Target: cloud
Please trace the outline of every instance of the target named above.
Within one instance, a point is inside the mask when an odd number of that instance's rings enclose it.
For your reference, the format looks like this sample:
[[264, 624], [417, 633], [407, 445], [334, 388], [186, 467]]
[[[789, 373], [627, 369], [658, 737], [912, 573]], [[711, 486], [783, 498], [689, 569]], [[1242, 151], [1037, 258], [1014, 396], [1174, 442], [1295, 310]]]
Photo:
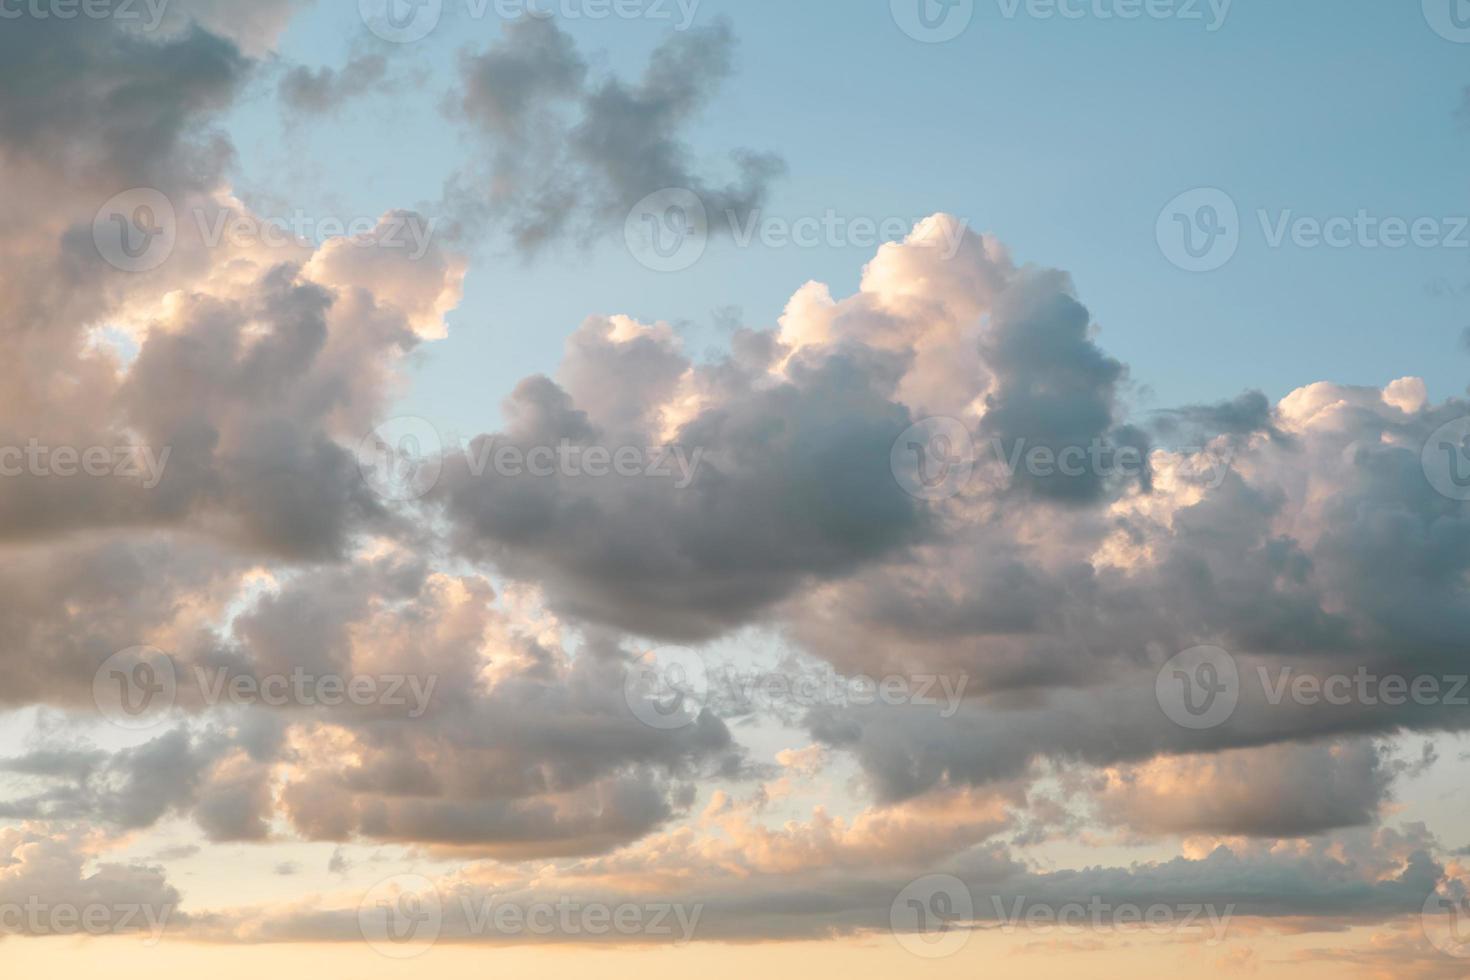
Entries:
[[[623, 223], [633, 206], [649, 193], [678, 187], [698, 194], [714, 217], [731, 213], [741, 218], [764, 201], [770, 181], [784, 172], [784, 163], [773, 154], [739, 150], [730, 153], [736, 177], [723, 185], [697, 171], [682, 132], [710, 104], [720, 85], [733, 71], [735, 39], [727, 23], [678, 33], [653, 51], [643, 76], [633, 84], [615, 77], [595, 78], [570, 38], [549, 18], [525, 18], [507, 24], [502, 38], [479, 54], [465, 56], [461, 62], [462, 92], [454, 111], [484, 137], [490, 154], [481, 174], [477, 168], [458, 175], [447, 192], [453, 210], [468, 225], [487, 223], [508, 232], [518, 249], [530, 252], [560, 237], [588, 239]], [[723, 219], [712, 226], [717, 233], [731, 230]]]
[[7, 934], [32, 936], [149, 933], [155, 943], [168, 926], [181, 927], [187, 918], [176, 909], [182, 897], [157, 867], [98, 862], [89, 874], [87, 868], [92, 858], [74, 837], [18, 828], [0, 828], [0, 902], [9, 912], [0, 924], [0, 939]]
[[386, 76], [388, 65], [386, 57], [380, 53], [364, 53], [353, 56], [340, 70], [327, 67], [315, 69], [304, 66], [294, 66], [282, 77], [279, 88], [280, 99], [289, 109], [306, 114], [324, 114], [336, 109], [352, 98], [365, 95]]

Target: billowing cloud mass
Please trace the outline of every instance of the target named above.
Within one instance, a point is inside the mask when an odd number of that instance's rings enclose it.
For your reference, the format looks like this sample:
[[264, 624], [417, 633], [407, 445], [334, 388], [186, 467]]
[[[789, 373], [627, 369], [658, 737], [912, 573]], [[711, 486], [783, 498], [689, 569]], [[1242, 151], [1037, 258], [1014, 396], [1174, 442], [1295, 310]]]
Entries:
[[[60, 456], [0, 478], [0, 706], [22, 734], [0, 760], [0, 902], [41, 893], [49, 902], [168, 909], [179, 932], [218, 943], [357, 940], [364, 874], [424, 868], [441, 898], [463, 898], [443, 920], [448, 942], [487, 939], [462, 912], [479, 900], [666, 903], [702, 910], [691, 939], [825, 939], [894, 930], [894, 902], [916, 878], [947, 874], [976, 900], [965, 924], [994, 927], [1015, 902], [1210, 905], [1282, 932], [1401, 927], [1434, 893], [1463, 898], [1469, 875], [1445, 830], [1398, 817], [1404, 786], [1437, 763], [1435, 740], [1470, 721], [1457, 697], [1300, 697], [1300, 682], [1461, 676], [1470, 610], [1470, 508], [1426, 478], [1435, 432], [1470, 413], [1466, 398], [1434, 403], [1415, 377], [1365, 387], [1310, 380], [1275, 402], [1261, 392], [1147, 413], [1067, 272], [1018, 262], [1003, 243], [940, 212], [874, 253], [850, 296], [813, 280], [796, 289], [775, 325], [740, 327], [722, 351], [696, 357], [673, 326], [594, 309], [569, 331], [559, 366], [487, 396], [483, 433], [406, 461], [434, 476], [414, 495], [391, 494], [361, 451], [409, 383], [414, 357], [445, 341], [469, 264], [437, 237], [397, 247], [426, 218], [405, 207], [327, 241], [207, 235], [220, 222], [261, 220], [235, 193], [236, 152], [220, 121], [270, 60], [293, 4], [177, 3], [155, 33], [103, 21], [15, 20], [0, 31], [0, 156], [7, 212], [0, 297], [0, 447], [98, 447], [108, 476], [69, 479]], [[683, 135], [735, 69], [734, 32], [721, 23], [665, 41], [636, 82], [602, 73], [553, 22], [528, 18], [461, 56], [449, 113], [475, 153], [449, 197], [466, 224], [492, 216], [528, 251], [560, 235], [598, 238], [650, 191], [684, 186], [721, 214], [756, 208], [781, 168], [775, 157], [737, 150], [729, 176], [708, 176]], [[258, 849], [281, 877], [300, 877], [313, 845], [340, 892], [250, 907], [195, 907], [169, 866], [223, 844]], [[294, 121], [329, 115], [387, 71], [387, 55], [356, 53], [346, 67], [291, 68], [277, 84]], [[1164, 688], [1178, 677], [1218, 686], [1224, 675], [1166, 666], [1199, 646], [1225, 658], [1231, 710], [1206, 725], [1170, 713]], [[133, 234], [169, 221], [170, 254], [149, 269], [126, 268]], [[163, 692], [167, 710], [137, 718], [126, 682]]]

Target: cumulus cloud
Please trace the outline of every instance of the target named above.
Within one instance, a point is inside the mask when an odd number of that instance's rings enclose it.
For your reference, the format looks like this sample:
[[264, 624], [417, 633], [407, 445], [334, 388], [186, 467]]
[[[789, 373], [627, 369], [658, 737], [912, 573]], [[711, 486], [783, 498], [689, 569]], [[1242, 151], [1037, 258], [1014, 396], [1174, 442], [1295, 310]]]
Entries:
[[[1388, 828], [1398, 784], [1436, 766], [1437, 754], [1397, 758], [1391, 736], [1464, 730], [1466, 714], [1452, 700], [1304, 700], [1281, 692], [1342, 675], [1454, 678], [1470, 610], [1470, 511], [1425, 477], [1430, 434], [1470, 412], [1463, 398], [1435, 404], [1415, 377], [1362, 388], [1318, 380], [1274, 400], [1259, 392], [1137, 416], [1130, 379], [1065, 272], [1017, 262], [1002, 243], [940, 213], [876, 253], [850, 296], [813, 281], [796, 289], [773, 328], [733, 330], [726, 351], [693, 357], [669, 324], [593, 314], [569, 334], [559, 366], [514, 385], [495, 429], [445, 451], [440, 478], [422, 499], [393, 503], [373, 491], [353, 452], [402, 392], [410, 360], [442, 337], [467, 267], [418, 211], [390, 209], [372, 227], [328, 240], [211, 239], [208, 229], [261, 221], [231, 190], [234, 148], [216, 126], [274, 47], [295, 5], [174, 3], [163, 31], [148, 36], [113, 23], [17, 20], [0, 35], [0, 154], [7, 176], [6, 288], [0, 292], [0, 447], [38, 443], [155, 454], [142, 476], [79, 480], [32, 470], [6, 479], [0, 499], [0, 708], [41, 708], [40, 733], [0, 760], [0, 896], [43, 893], [74, 901], [177, 903], [162, 870], [99, 861], [103, 851], [179, 820], [202, 842], [153, 852], [184, 860], [197, 845], [315, 843], [342, 886], [361, 871], [345, 848], [397, 849], [452, 867], [439, 884], [451, 896], [650, 898], [706, 908], [700, 939], [810, 938], [886, 931], [893, 898], [919, 874], [956, 874], [987, 909], [991, 900], [1213, 903], [1292, 928], [1397, 923], [1465, 876], [1425, 827]], [[482, 138], [483, 163], [449, 189], [458, 221], [494, 220], [524, 248], [603, 232], [649, 191], [685, 186], [720, 215], [759, 207], [780, 163], [738, 150], [727, 178], [707, 172], [686, 137], [735, 67], [732, 31], [722, 24], [665, 41], [636, 80], [603, 75], [552, 22], [530, 18], [463, 60], [451, 112]], [[738, 652], [778, 644], [785, 668], [962, 681], [963, 705], [820, 703], [722, 715], [717, 698], [672, 729], [646, 725], [633, 665], [663, 641]], [[180, 679], [164, 726], [129, 741], [56, 724], [92, 714], [96, 671], [116, 651], [142, 643], [168, 653]], [[196, 937], [226, 941], [333, 940], [358, 935], [355, 894], [281, 907], [226, 909], [190, 920]], [[294, 671], [423, 681], [421, 705], [222, 702], [207, 676], [256, 684]], [[1202, 643], [1228, 650], [1239, 673], [1238, 704], [1217, 726], [1190, 728], [1167, 716], [1154, 683], [1172, 655]], [[143, 274], [109, 265], [93, 235], [99, 207], [121, 191], [158, 193], [176, 216], [171, 255]], [[279, 93], [298, 112], [324, 114], [384, 76], [384, 58], [360, 51], [343, 69], [290, 69]], [[1182, 855], [1067, 870], [1029, 851], [1061, 836], [1183, 850]], [[630, 472], [511, 476], [489, 460], [567, 450], [638, 461]], [[795, 738], [763, 757], [750, 747], [774, 729]], [[261, 864], [306, 876], [305, 861]], [[451, 916], [450, 940], [476, 938]]]
[[0, 828], [0, 903], [8, 912], [0, 926], [0, 936], [107, 935], [146, 933], [156, 942], [167, 927], [182, 927], [187, 918], [178, 910], [181, 896], [157, 867], [95, 861], [76, 837], [23, 828]]

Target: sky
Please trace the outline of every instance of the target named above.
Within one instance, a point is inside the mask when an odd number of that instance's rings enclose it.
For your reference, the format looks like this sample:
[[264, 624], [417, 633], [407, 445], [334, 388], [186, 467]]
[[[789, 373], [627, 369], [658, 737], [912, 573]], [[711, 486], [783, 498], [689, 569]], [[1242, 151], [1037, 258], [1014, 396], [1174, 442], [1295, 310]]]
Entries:
[[594, 969], [621, 977], [844, 974], [1444, 978], [1470, 975], [1469, 723], [1470, 529], [1470, 9], [1458, 1], [1060, 0], [256, 0], [0, 0], [0, 321], [9, 354], [0, 375], [0, 950], [15, 967], [68, 975], [480, 976], [488, 967], [547, 977]]

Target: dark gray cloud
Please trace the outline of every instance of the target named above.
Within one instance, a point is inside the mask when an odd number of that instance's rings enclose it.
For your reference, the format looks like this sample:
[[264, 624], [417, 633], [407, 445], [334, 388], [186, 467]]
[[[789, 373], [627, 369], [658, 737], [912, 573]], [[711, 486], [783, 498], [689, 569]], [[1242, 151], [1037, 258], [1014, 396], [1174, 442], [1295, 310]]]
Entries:
[[634, 205], [645, 196], [671, 187], [698, 193], [710, 214], [712, 231], [729, 231], [726, 213], [742, 217], [764, 201], [770, 181], [784, 172], [784, 164], [773, 154], [738, 149], [730, 155], [736, 177], [722, 184], [698, 171], [681, 133], [709, 104], [734, 67], [735, 38], [727, 23], [677, 34], [656, 48], [642, 77], [632, 84], [615, 77], [595, 78], [568, 35], [549, 19], [528, 18], [506, 25], [504, 37], [480, 54], [463, 58], [463, 95], [456, 109], [487, 138], [490, 156], [484, 176], [474, 169], [458, 177], [448, 194], [457, 216], [471, 224], [485, 222], [508, 231], [517, 247], [530, 251], [564, 235], [586, 240], [622, 223]]
[[623, 342], [611, 341], [612, 324], [593, 320], [572, 339], [562, 386], [544, 377], [522, 383], [505, 407], [511, 428], [448, 460], [440, 490], [463, 551], [495, 562], [504, 572], [545, 585], [554, 604], [570, 614], [641, 634], [684, 640], [708, 638], [755, 619], [762, 610], [809, 582], [843, 576], [867, 561], [917, 539], [923, 527], [921, 513], [889, 474], [888, 449], [910, 419], [885, 391], [902, 368], [896, 358], [855, 347], [799, 358], [785, 382], [769, 383], [761, 363], [742, 363], [738, 355], [708, 368], [702, 382], [719, 389], [720, 402], [684, 423], [673, 442], [702, 454], [689, 486], [681, 487], [677, 466], [669, 477], [519, 479], [471, 469], [473, 456], [494, 446], [597, 445], [606, 448], [660, 446], [654, 409], [690, 366], [655, 332]]
[[1204, 439], [1219, 435], [1246, 436], [1262, 432], [1280, 440], [1285, 435], [1274, 425], [1272, 407], [1264, 393], [1251, 390], [1232, 400], [1213, 405], [1200, 405], [1162, 410], [1156, 413], [1155, 423], [1160, 432], [1177, 440], [1181, 438]]
[[322, 114], [331, 112], [352, 99], [369, 95], [374, 87], [380, 84], [387, 75], [388, 63], [386, 56], [380, 53], [363, 53], [355, 55], [340, 69], [325, 67], [314, 69], [304, 66], [294, 66], [282, 77], [279, 88], [280, 99], [289, 109], [306, 114]]
[[8, 20], [0, 38], [0, 83], [9, 93], [25, 92], [24, 98], [7, 98], [0, 107], [0, 154], [12, 166], [40, 165], [62, 174], [76, 188], [112, 185], [109, 194], [135, 186], [171, 186], [204, 176], [218, 164], [227, 144], [215, 142], [197, 128], [214, 112], [227, 106], [245, 78], [249, 63], [232, 42], [196, 27], [162, 41], [119, 29], [111, 21], [24, 17]]
[[[1165, 907], [1177, 935], [1227, 941], [1253, 935], [1263, 920], [1288, 920], [1298, 930], [1313, 918], [1328, 920], [1331, 930], [1345, 922], [1367, 924], [1415, 917], [1442, 877], [1443, 867], [1430, 855], [1435, 843], [1419, 827], [1322, 838], [1302, 853], [1278, 854], [1259, 849], [1221, 847], [1204, 857], [1054, 872], [1032, 871], [1001, 848], [980, 848], [932, 870], [953, 876], [969, 897], [976, 929], [1008, 928], [1021, 940], [1032, 934], [1024, 915], [1032, 908], [1056, 913], [1066, 905], [1103, 909], [1102, 928], [1108, 931], [1142, 930], [1118, 908]], [[578, 881], [575, 871], [552, 882], [501, 881], [494, 890], [494, 901], [523, 906], [539, 901], [582, 903], [655, 902], [679, 905], [688, 917], [698, 908], [692, 939], [707, 941], [795, 940], [888, 934], [894, 929], [894, 903], [916, 875], [898, 868], [882, 873], [825, 868], [808, 873], [796, 887], [784, 874], [728, 875], [682, 887], [666, 887], [634, 897]], [[354, 908], [304, 915], [263, 915], [247, 911], [201, 923], [200, 934], [217, 939], [246, 933], [260, 942], [359, 941]], [[589, 936], [556, 932], [542, 936], [508, 936], [472, 927], [464, 909], [475, 910], [491, 893], [465, 883], [446, 883], [440, 943], [585, 942]]]

